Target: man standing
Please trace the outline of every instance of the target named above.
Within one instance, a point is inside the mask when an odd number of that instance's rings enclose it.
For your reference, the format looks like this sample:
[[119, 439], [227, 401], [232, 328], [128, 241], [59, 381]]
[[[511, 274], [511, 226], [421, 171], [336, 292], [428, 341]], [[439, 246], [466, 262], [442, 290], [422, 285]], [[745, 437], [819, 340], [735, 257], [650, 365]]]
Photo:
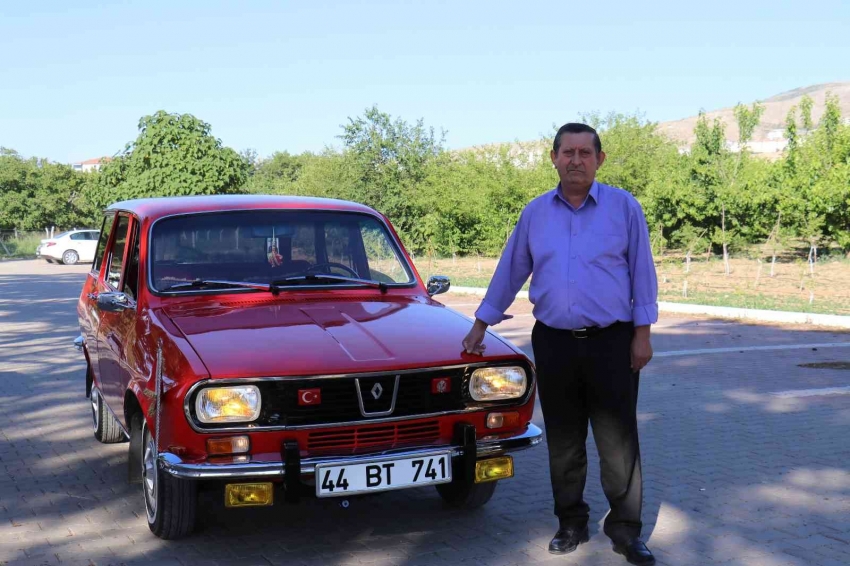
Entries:
[[614, 544], [614, 550], [636, 565], [653, 565], [656, 560], [641, 539], [642, 482], [636, 417], [639, 371], [651, 360], [650, 325], [657, 321], [657, 282], [645, 217], [638, 201], [626, 191], [596, 182], [594, 175], [605, 159], [598, 133], [586, 124], [570, 123], [558, 129], [550, 157], [561, 179], [557, 187], [530, 202], [524, 209], [503, 254], [486, 295], [475, 315], [475, 324], [462, 343], [467, 353], [482, 354], [485, 329], [510, 317], [504, 314], [533, 271], [529, 295], [536, 321], [532, 336], [541, 406], [545, 424], [555, 511], [561, 525], [548, 547], [553, 554], [567, 554], [588, 540], [589, 507], [583, 499], [587, 468], [586, 443], [588, 420], [592, 426], [600, 459], [602, 487], [611, 507], [603, 528]]

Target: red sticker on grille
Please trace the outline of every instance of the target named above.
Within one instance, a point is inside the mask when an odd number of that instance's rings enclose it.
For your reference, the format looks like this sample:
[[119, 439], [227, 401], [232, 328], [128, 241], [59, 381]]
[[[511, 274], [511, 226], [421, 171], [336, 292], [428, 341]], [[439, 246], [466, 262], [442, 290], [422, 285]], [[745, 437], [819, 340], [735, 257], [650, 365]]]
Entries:
[[303, 406], [321, 404], [321, 388], [314, 388], [312, 389], [304, 389], [298, 390], [298, 405]]
[[436, 378], [432, 379], [431, 388], [432, 394], [436, 394], [447, 393], [451, 391], [451, 378], [445, 377], [443, 378]]

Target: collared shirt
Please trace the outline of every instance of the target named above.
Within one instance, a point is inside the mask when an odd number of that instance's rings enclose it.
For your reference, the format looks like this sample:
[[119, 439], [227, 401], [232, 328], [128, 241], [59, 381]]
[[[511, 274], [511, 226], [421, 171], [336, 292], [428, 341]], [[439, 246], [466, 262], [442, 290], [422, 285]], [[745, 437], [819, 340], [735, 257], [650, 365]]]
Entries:
[[511, 317], [504, 314], [532, 272], [529, 297], [534, 306], [533, 317], [548, 326], [560, 329], [577, 329], [594, 326], [607, 326], [618, 321], [633, 321], [636, 326], [645, 326], [658, 321], [657, 282], [646, 220], [639, 202], [628, 192], [595, 181], [581, 206], [574, 208], [561, 194], [560, 185], [533, 200], [525, 207], [503, 253], [484, 299], [474, 316], [491, 326]]

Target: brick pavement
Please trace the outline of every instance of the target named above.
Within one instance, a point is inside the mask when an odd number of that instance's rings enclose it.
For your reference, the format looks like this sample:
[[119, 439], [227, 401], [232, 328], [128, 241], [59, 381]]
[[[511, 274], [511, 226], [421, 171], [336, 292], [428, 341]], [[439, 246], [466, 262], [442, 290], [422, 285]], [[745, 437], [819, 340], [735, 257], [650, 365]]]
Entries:
[[[591, 541], [569, 557], [550, 556], [545, 549], [556, 525], [552, 515], [545, 447], [516, 454], [517, 477], [502, 483], [490, 505], [471, 513], [447, 510], [433, 489], [412, 490], [375, 495], [355, 500], [347, 511], [328, 500], [307, 500], [299, 505], [247, 510], [225, 510], [218, 492], [204, 491], [198, 533], [187, 541], [161, 542], [146, 529], [140, 488], [124, 482], [127, 445], [101, 445], [91, 437], [89, 403], [84, 397], [83, 363], [69, 342], [77, 332], [73, 298], [78, 293], [85, 267], [66, 267], [33, 262], [0, 263], [0, 564], [266, 564], [483, 565], [544, 564], [597, 566], [626, 564], [612, 551], [600, 528], [607, 507], [599, 485], [595, 450], [590, 440], [587, 499], [591, 507]], [[645, 480], [644, 535], [662, 565], [833, 566], [850, 562], [850, 395], [777, 399], [770, 392], [849, 385], [850, 371], [799, 368], [800, 362], [850, 360], [850, 348], [657, 358], [641, 376], [640, 423]], [[761, 326], [730, 325], [697, 319], [664, 319], [655, 334], [655, 351], [760, 344], [850, 341], [846, 334]], [[505, 324], [504, 331], [520, 333], [513, 341], [527, 348], [530, 318], [520, 316]], [[446, 302], [463, 305], [475, 300], [449, 296]], [[528, 313], [528, 305], [519, 302], [513, 312]], [[459, 306], [468, 315], [475, 307]]]

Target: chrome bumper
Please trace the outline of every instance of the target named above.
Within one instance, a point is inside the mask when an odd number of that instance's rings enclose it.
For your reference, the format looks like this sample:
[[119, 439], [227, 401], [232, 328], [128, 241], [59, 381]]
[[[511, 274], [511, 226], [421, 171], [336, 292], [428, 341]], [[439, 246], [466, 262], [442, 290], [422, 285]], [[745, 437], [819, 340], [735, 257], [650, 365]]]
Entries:
[[[285, 462], [252, 462], [221, 464], [211, 463], [185, 463], [174, 453], [165, 452], [159, 454], [159, 462], [162, 469], [176, 478], [201, 480], [214, 479], [266, 478], [283, 478], [285, 474]], [[540, 428], [530, 423], [526, 431], [516, 435], [490, 439], [477, 440], [477, 458], [495, 456], [536, 446], [542, 439], [542, 432]], [[301, 477], [315, 475], [315, 466], [325, 463], [353, 463], [368, 462], [379, 456], [413, 457], [426, 453], [432, 453], [436, 447], [430, 446], [426, 448], [393, 450], [354, 456], [337, 456], [306, 458], [301, 460]], [[463, 448], [452, 445], [452, 456], [463, 456]]]

